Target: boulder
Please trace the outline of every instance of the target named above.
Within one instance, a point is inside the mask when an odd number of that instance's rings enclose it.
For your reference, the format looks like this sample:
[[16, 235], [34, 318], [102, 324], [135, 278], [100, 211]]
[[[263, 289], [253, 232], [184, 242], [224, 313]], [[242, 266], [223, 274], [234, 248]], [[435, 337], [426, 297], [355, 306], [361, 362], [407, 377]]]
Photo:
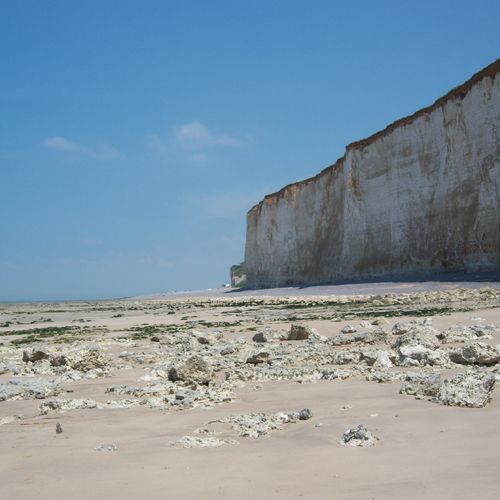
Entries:
[[407, 345], [399, 348], [400, 360], [400, 365], [405, 366], [417, 366], [417, 364], [424, 366], [440, 366], [447, 365], [449, 361], [448, 355], [445, 352], [438, 349], [433, 350], [421, 345]]
[[360, 360], [360, 352], [355, 350], [347, 349], [343, 349], [334, 353], [333, 358], [333, 363], [339, 365], [352, 364], [357, 364]]
[[390, 358], [390, 354], [389, 352], [384, 350], [379, 350], [374, 363], [373, 364], [374, 367], [381, 368], [379, 367], [385, 368], [389, 368], [393, 366], [393, 364]]
[[400, 389], [400, 394], [405, 394], [419, 396], [435, 396], [438, 394], [441, 384], [441, 378], [439, 373], [407, 373]]
[[200, 356], [194, 355], [178, 366], [171, 367], [168, 374], [169, 380], [174, 381], [180, 381], [193, 384], [206, 385], [212, 380], [214, 375], [213, 370], [209, 363]]
[[68, 358], [68, 362], [72, 369], [84, 372], [88, 372], [94, 369], [100, 368], [101, 369], [106, 368], [108, 364], [108, 360], [104, 356], [99, 348], [91, 348], [87, 349], [84, 349], [71, 354]]
[[371, 323], [372, 325], [377, 326], [389, 325], [391, 323], [384, 317], [377, 317], [379, 318], [375, 318]]
[[491, 338], [495, 328], [490, 325], [482, 326], [481, 325], [467, 326], [462, 324], [458, 324], [451, 327], [445, 331], [438, 334], [438, 338], [444, 343], [448, 344], [450, 343], [469, 342], [477, 340], [479, 338]]
[[350, 325], [346, 325], [345, 327], [340, 330], [340, 333], [347, 334], [355, 333], [357, 330], [354, 326]]
[[22, 360], [26, 363], [30, 362], [34, 363], [42, 360], [49, 359], [50, 355], [46, 352], [39, 349], [32, 349], [31, 352], [27, 350], [23, 350]]
[[258, 351], [260, 352], [255, 352], [249, 355], [246, 360], [245, 362], [249, 364], [254, 364], [254, 365], [263, 363], [268, 361], [270, 356], [268, 352], [264, 351]]
[[393, 348], [398, 350], [402, 347], [407, 346], [422, 346], [433, 350], [439, 347], [439, 342], [436, 336], [439, 332], [428, 326], [414, 325], [407, 332], [398, 336], [392, 345]]
[[253, 341], [257, 343], [264, 343], [269, 342], [272, 338], [272, 336], [266, 331], [260, 331], [255, 334], [252, 338]]
[[56, 395], [62, 390], [57, 381], [38, 378], [30, 378], [28, 379], [12, 379], [0, 384], [0, 401], [11, 399], [41, 399]]
[[340, 443], [345, 446], [369, 447], [374, 446], [375, 442], [378, 439], [363, 425], [358, 425], [358, 426], [347, 430], [342, 436]]
[[458, 348], [450, 352], [449, 356], [452, 361], [459, 364], [473, 365], [493, 365], [500, 362], [500, 349], [498, 346], [494, 346], [481, 342], [474, 342]]
[[312, 329], [307, 326], [299, 324], [292, 324], [288, 335], [287, 340], [291, 341], [300, 340], [307, 340], [312, 332]]
[[495, 384], [495, 378], [494, 374], [483, 371], [470, 371], [470, 372], [459, 374], [455, 376], [450, 380], [445, 380], [441, 386], [437, 396], [437, 401], [443, 405], [476, 408], [482, 408], [490, 401], [492, 392]]

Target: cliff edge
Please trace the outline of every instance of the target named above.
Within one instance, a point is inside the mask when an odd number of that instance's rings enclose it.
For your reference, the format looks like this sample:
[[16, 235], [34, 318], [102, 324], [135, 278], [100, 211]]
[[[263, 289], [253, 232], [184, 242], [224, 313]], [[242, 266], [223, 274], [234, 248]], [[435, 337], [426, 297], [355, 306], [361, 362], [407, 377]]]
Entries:
[[245, 257], [248, 286], [257, 288], [298, 284], [320, 284], [346, 279], [420, 275], [453, 271], [487, 271], [500, 269], [500, 58], [429, 106], [393, 123], [370, 137], [348, 145], [344, 156], [314, 177], [289, 185], [265, 198], [248, 212]]

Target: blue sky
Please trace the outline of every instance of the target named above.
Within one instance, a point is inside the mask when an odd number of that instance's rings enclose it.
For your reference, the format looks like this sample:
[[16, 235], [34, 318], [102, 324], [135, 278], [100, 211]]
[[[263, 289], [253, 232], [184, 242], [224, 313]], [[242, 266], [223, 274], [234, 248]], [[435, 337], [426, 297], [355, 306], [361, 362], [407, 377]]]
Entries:
[[255, 1], [105, 1], [1, 0], [0, 5], [0, 205], [0, 300], [29, 300], [101, 298], [212, 287], [228, 281], [228, 266], [243, 260], [246, 211], [266, 194], [294, 181], [316, 174], [343, 154], [345, 146], [430, 103], [500, 56], [499, 1]]

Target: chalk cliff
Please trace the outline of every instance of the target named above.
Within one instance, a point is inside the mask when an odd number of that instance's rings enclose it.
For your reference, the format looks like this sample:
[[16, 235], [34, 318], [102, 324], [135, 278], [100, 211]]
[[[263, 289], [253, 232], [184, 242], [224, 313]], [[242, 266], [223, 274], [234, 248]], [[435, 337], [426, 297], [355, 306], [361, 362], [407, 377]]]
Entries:
[[343, 279], [414, 275], [453, 271], [480, 271], [500, 269], [500, 58], [432, 105], [396, 122], [366, 139], [350, 144], [343, 157], [314, 177], [286, 186], [278, 192], [267, 196], [248, 212], [245, 260], [248, 287], [259, 287], [322, 283]]

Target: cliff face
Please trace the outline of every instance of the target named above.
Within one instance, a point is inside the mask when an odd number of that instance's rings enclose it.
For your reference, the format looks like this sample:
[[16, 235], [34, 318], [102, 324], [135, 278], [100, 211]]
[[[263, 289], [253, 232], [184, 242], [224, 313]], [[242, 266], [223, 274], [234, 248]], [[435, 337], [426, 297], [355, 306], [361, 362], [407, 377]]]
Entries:
[[500, 59], [437, 101], [433, 105], [397, 122], [368, 138], [348, 146], [342, 158], [313, 178], [287, 186], [277, 193], [268, 196], [248, 212], [245, 260], [248, 287], [260, 287], [332, 282], [341, 279], [413, 275], [452, 271], [498, 270], [500, 266]]

